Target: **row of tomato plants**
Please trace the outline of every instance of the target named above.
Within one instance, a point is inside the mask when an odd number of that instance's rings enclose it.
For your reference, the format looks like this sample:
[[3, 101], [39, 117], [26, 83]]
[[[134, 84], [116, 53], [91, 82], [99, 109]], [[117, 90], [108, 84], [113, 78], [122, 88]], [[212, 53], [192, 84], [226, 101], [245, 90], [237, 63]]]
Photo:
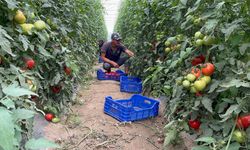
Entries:
[[0, 131], [2, 131], [0, 135], [0, 149], [6, 150], [23, 149], [36, 149], [48, 147], [56, 147], [58, 146], [43, 139], [35, 139], [32, 137], [33, 119], [36, 112], [44, 114], [46, 120], [56, 122], [60, 121], [59, 115], [68, 111], [69, 106], [75, 101], [74, 97], [77, 85], [85, 83], [88, 79], [88, 73], [95, 61], [98, 48], [97, 43], [98, 39], [105, 39], [107, 34], [103, 16], [103, 10], [100, 0], [79, 0], [75, 1], [65, 0], [4, 0], [0, 2], [0, 67], [1, 71], [0, 76]]
[[144, 92], [158, 97], [159, 96], [163, 97], [163, 101], [166, 105], [166, 110], [165, 115], [167, 119], [166, 125], [164, 129], [165, 133], [164, 146], [178, 142], [179, 136], [182, 131], [190, 134], [196, 138], [196, 146], [192, 148], [196, 150], [219, 149], [245, 149], [249, 148], [250, 140], [250, 105], [249, 101], [250, 95], [250, 37], [248, 36], [250, 32], [250, 8], [249, 1], [245, 0], [241, 1], [191, 0], [159, 0], [149, 1], [145, 0], [139, 1], [125, 0], [121, 8], [116, 26], [116, 30], [120, 32], [123, 37], [125, 44], [131, 49], [136, 52], [136, 57], [133, 61], [131, 68], [134, 74], [143, 78]]

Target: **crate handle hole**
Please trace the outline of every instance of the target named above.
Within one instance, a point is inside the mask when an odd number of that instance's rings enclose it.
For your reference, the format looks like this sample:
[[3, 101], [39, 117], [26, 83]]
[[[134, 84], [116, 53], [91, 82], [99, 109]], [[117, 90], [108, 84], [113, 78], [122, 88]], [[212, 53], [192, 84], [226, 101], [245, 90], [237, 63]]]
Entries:
[[144, 100], [144, 103], [151, 104], [151, 101], [148, 100]]

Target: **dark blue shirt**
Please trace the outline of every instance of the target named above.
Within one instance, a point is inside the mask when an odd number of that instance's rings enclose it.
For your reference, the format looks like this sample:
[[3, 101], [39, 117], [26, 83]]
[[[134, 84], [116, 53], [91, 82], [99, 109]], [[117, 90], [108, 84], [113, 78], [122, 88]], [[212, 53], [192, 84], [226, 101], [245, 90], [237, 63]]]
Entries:
[[125, 51], [126, 49], [126, 47], [122, 45], [117, 46], [116, 50], [112, 50], [112, 46], [111, 42], [108, 42], [106, 43], [102, 46], [101, 51], [103, 53], [105, 53], [105, 57], [113, 61], [117, 61], [120, 57], [121, 53]]

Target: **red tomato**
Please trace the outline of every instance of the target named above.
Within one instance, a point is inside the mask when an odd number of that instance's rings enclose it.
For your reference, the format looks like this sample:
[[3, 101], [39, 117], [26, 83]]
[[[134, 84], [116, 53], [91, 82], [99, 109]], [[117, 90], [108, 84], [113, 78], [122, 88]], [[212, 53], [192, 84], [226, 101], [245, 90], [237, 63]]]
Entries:
[[193, 67], [194, 66], [195, 66], [202, 63], [202, 60], [199, 58], [194, 58], [191, 63]]
[[61, 89], [61, 86], [54, 86], [52, 87], [51, 88], [52, 92], [55, 93], [59, 93]]
[[202, 74], [206, 76], [211, 76], [214, 72], [215, 68], [213, 64], [209, 63], [206, 63], [202, 69]]
[[196, 58], [200, 58], [202, 61], [202, 63], [204, 63], [206, 58], [205, 57], [205, 56], [201, 54], [202, 55], [200, 55]]
[[26, 66], [28, 69], [32, 69], [35, 65], [35, 61], [32, 59], [30, 59], [26, 61]]
[[197, 68], [192, 68], [192, 69], [191, 73], [195, 75], [197, 79], [198, 78], [199, 78], [201, 74], [201, 70]]
[[45, 118], [47, 121], [51, 121], [54, 117], [54, 115], [50, 113], [49, 113], [45, 115]]
[[195, 130], [199, 129], [199, 128], [201, 124], [202, 123], [198, 120], [189, 120], [189, 123], [188, 121], [190, 128], [196, 129]]
[[198, 97], [203, 95], [202, 94], [201, 92], [196, 92], [196, 96]]
[[71, 73], [71, 68], [70, 68], [66, 66], [64, 68], [64, 72], [68, 75], [72, 74]]
[[248, 116], [243, 116], [238, 118], [237, 123], [237, 127], [240, 128], [246, 129], [247, 128], [250, 126], [250, 115], [246, 115]]

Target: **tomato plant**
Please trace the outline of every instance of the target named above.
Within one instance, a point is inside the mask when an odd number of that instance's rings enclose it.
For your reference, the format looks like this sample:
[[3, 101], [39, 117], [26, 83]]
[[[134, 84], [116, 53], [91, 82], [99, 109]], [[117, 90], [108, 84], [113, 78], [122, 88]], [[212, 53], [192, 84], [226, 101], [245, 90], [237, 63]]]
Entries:
[[[107, 35], [103, 14], [103, 10], [100, 0], [93, 1], [45, 0], [31, 1], [33, 0], [0, 0], [0, 66], [1, 72], [0, 78], [1, 82], [0, 99], [0, 117], [5, 119], [0, 125], [0, 129], [6, 132], [0, 135], [0, 139], [7, 139], [0, 141], [0, 149], [9, 149], [13, 150], [20, 149], [41, 149], [35, 145], [24, 145], [30, 140], [34, 140], [32, 136], [32, 128], [35, 111], [42, 109], [38, 112], [53, 112], [45, 110], [48, 108], [59, 114], [60, 111], [67, 112], [68, 108], [74, 100], [73, 97], [80, 82], [84, 83], [88, 80], [88, 76], [82, 76], [87, 74], [94, 64], [98, 47], [96, 43], [99, 39], [106, 39]], [[64, 71], [64, 65], [71, 69]], [[29, 78], [32, 82], [26, 83]], [[53, 92], [51, 87], [55, 87]], [[54, 148], [58, 147], [54, 145]]]
[[[124, 0], [116, 26], [116, 30], [122, 35], [124, 43], [132, 50], [136, 53], [131, 66], [132, 74], [143, 78], [144, 94], [160, 97], [164, 97], [169, 100], [166, 103], [166, 111], [167, 125], [165, 145], [171, 144], [176, 138], [171, 138], [167, 134], [185, 132], [189, 134], [196, 134], [197, 138], [197, 149], [225, 149], [232, 146], [237, 149], [247, 149], [247, 143], [249, 146], [250, 141], [246, 139], [246, 145], [240, 143], [236, 145], [234, 141], [230, 141], [230, 136], [234, 129], [236, 116], [250, 112], [250, 96], [249, 92], [250, 88], [250, 81], [249, 74], [250, 62], [249, 58], [250, 54], [250, 39], [248, 35], [250, 34], [250, 2], [245, 0], [241, 1], [228, 1], [224, 0], [218, 1], [205, 0], [201, 1], [197, 0], [171, 0], [140, 1]], [[200, 133], [188, 130], [185, 125], [175, 126], [181, 121], [187, 120], [191, 116], [198, 116], [203, 119], [200, 128]], [[186, 79], [184, 86], [189, 88], [184, 88], [182, 84], [185, 79], [182, 78], [191, 73], [196, 76], [196, 80], [188, 86]], [[181, 45], [179, 50], [175, 50], [177, 44]], [[202, 54], [204, 57], [196, 57]], [[199, 141], [199, 137], [203, 138]], [[248, 130], [245, 131], [250, 134]]]

